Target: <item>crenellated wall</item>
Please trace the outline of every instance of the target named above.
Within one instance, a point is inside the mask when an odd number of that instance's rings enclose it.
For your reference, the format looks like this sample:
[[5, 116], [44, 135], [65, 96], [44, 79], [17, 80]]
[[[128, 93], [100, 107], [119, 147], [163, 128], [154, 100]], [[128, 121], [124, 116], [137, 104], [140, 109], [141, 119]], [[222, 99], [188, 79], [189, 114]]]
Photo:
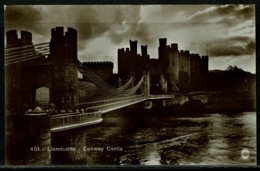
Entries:
[[143, 71], [149, 71], [151, 75], [151, 85], [159, 84], [159, 80], [162, 76], [166, 80], [168, 88], [168, 92], [180, 91], [189, 91], [202, 89], [203, 90], [207, 87], [208, 69], [208, 56], [202, 56], [201, 58], [199, 54], [192, 54], [187, 50], [178, 50], [178, 44], [174, 43], [167, 45], [167, 38], [159, 38], [158, 59], [150, 59], [147, 50], [147, 46], [141, 46], [141, 55], [137, 54], [136, 56], [137, 49], [136, 51], [137, 41], [130, 41], [130, 50], [127, 48], [118, 49], [118, 73], [121, 78], [125, 79], [132, 74], [137, 75]]
[[[90, 69], [93, 73], [103, 80], [105, 81], [109, 81], [112, 78], [113, 74], [113, 68], [114, 66], [112, 62], [108, 61], [105, 61], [101, 62], [83, 62], [83, 65]], [[83, 78], [84, 80], [88, 80], [87, 79], [84, 75]]]

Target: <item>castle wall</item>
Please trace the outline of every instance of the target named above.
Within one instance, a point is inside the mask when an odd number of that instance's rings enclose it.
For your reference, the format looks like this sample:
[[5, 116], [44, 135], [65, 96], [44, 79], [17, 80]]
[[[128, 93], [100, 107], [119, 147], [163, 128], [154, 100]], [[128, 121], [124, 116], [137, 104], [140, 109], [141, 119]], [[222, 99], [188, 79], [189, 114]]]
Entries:
[[[88, 68], [100, 78], [105, 81], [107, 81], [111, 79], [113, 75], [113, 63], [111, 62], [85, 62], [82, 64]], [[83, 76], [83, 80], [84, 79], [86, 80], [85, 76]]]
[[168, 67], [168, 63], [166, 55], [167, 40], [166, 38], [162, 38], [160, 39], [159, 40], [159, 44], [160, 46], [158, 48], [158, 55], [159, 67], [159, 71], [160, 73], [164, 73], [165, 72], [164, 69]]

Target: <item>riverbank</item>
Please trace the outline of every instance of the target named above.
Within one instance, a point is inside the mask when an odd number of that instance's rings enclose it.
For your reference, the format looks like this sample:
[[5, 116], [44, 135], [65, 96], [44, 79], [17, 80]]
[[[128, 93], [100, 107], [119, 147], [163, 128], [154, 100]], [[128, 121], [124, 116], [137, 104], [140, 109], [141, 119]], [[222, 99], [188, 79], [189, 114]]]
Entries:
[[202, 113], [206, 113], [227, 112], [235, 112], [252, 111], [256, 111], [256, 95], [251, 92], [227, 92], [221, 91], [223, 92], [215, 92], [210, 95], [208, 95], [206, 104], [201, 101], [202, 100], [196, 99], [191, 98], [193, 97], [189, 97], [189, 100], [182, 104], [172, 104], [167, 106], [165, 110], [170, 112], [166, 112], [168, 113], [191, 114]]

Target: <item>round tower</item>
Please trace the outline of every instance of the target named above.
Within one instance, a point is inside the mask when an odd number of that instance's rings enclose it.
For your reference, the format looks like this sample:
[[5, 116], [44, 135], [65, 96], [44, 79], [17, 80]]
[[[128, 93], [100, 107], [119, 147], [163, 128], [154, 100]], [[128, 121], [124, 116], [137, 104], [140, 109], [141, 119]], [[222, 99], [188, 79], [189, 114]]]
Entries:
[[78, 105], [78, 80], [77, 57], [77, 31], [73, 28], [68, 28], [64, 35], [64, 27], [56, 27], [51, 30], [50, 54], [50, 59], [54, 66], [54, 80], [52, 96], [53, 102], [58, 110], [73, 110], [77, 109]]

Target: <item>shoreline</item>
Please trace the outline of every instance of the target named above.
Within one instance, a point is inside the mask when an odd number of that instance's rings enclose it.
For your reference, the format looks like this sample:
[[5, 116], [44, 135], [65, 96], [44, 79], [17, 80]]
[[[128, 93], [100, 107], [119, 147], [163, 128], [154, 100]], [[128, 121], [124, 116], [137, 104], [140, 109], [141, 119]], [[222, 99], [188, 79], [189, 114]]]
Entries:
[[208, 95], [208, 99], [206, 103], [202, 103], [201, 100], [191, 98], [183, 104], [182, 105], [174, 103], [171, 103], [175, 100], [169, 101], [168, 100], [168, 104], [164, 107], [154, 107], [150, 110], [147, 110], [147, 113], [151, 112], [154, 110], [163, 110], [168, 114], [178, 113], [183, 114], [192, 115], [190, 114], [207, 113], [229, 112], [239, 112], [256, 111], [256, 95], [251, 92], [214, 92], [214, 94], [210, 95]]

